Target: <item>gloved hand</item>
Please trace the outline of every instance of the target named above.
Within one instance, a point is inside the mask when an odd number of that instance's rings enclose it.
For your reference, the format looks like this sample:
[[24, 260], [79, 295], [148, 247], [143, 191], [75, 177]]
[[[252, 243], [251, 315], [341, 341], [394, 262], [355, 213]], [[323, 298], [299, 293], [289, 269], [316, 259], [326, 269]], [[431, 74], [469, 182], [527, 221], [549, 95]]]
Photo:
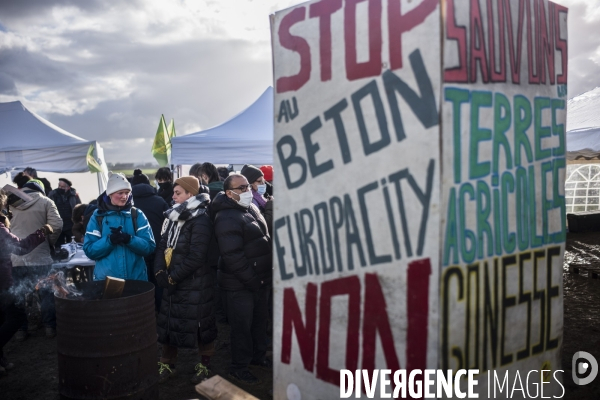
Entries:
[[45, 236], [49, 236], [50, 234], [54, 233], [53, 227], [48, 224], [45, 224], [39, 229], [44, 232]]
[[120, 227], [110, 227], [111, 233], [111, 235], [109, 235], [109, 239], [111, 243], [116, 245], [121, 244], [121, 238], [120, 234], [122, 230], [122, 226], [118, 226]]
[[162, 269], [155, 274], [156, 281], [158, 286], [166, 289], [169, 287], [168, 276], [167, 271], [163, 269]]
[[119, 244], [128, 244], [131, 240], [131, 235], [128, 234], [122, 231], [122, 226], [116, 227], [118, 228], [112, 227], [110, 229], [112, 233], [109, 237], [109, 238], [112, 244], [118, 245]]

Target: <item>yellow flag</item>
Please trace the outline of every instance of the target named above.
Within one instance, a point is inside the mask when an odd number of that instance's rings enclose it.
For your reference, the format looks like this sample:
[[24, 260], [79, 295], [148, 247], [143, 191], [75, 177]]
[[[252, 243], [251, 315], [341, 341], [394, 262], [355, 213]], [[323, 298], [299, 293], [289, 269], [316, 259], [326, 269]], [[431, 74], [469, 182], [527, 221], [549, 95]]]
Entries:
[[87, 164], [88, 168], [91, 173], [95, 173], [102, 172], [102, 169], [98, 162], [93, 155], [94, 148], [94, 144], [91, 144], [88, 149], [86, 157]]
[[176, 136], [175, 126], [174, 123], [174, 119], [171, 119], [170, 123], [167, 130], [168, 132], [168, 134], [169, 140]]
[[152, 147], [151, 151], [153, 156], [157, 161], [161, 167], [167, 166], [169, 164], [169, 160], [171, 151], [171, 145], [164, 117], [162, 114], [160, 119], [159, 124]]

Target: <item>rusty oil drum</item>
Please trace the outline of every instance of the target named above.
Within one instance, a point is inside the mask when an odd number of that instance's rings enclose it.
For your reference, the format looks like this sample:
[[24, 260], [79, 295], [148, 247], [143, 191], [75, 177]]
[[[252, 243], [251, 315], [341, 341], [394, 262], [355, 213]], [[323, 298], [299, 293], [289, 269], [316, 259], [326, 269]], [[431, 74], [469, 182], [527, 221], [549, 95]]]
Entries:
[[120, 399], [141, 400], [158, 399], [158, 387], [156, 319], [154, 309], [154, 287], [152, 283], [141, 281], [127, 281], [121, 298], [108, 300], [91, 300], [101, 298], [104, 281], [82, 283], [80, 287], [84, 294], [83, 299], [66, 299], [55, 297], [57, 326], [57, 338], [59, 385], [59, 391], [62, 399]]

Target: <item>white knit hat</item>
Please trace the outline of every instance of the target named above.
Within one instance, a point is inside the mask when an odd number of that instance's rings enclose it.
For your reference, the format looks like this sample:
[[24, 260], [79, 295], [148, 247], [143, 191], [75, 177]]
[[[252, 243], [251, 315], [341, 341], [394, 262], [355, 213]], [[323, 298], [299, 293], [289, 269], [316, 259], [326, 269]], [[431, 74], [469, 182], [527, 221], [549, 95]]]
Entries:
[[109, 177], [107, 185], [106, 194], [109, 195], [118, 191], [126, 189], [131, 191], [131, 185], [124, 175], [120, 173], [115, 173], [109, 172]]

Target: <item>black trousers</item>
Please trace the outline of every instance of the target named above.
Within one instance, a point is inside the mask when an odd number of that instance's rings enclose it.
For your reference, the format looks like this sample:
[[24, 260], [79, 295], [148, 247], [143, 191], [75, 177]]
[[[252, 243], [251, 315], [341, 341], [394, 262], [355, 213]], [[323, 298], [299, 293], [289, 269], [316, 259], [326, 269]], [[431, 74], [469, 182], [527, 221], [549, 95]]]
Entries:
[[5, 291], [0, 292], [0, 306], [2, 317], [2, 322], [0, 326], [0, 357], [4, 356], [2, 350], [4, 346], [12, 337], [23, 324], [27, 322], [27, 317], [24, 309], [17, 307], [15, 304], [14, 298]]
[[250, 362], [262, 362], [265, 357], [267, 345], [268, 295], [270, 291], [270, 285], [265, 285], [255, 293], [247, 290], [235, 291], [224, 291], [222, 292], [227, 310], [228, 321], [231, 329], [230, 334], [230, 343], [232, 359], [230, 369], [231, 372], [247, 370]]

